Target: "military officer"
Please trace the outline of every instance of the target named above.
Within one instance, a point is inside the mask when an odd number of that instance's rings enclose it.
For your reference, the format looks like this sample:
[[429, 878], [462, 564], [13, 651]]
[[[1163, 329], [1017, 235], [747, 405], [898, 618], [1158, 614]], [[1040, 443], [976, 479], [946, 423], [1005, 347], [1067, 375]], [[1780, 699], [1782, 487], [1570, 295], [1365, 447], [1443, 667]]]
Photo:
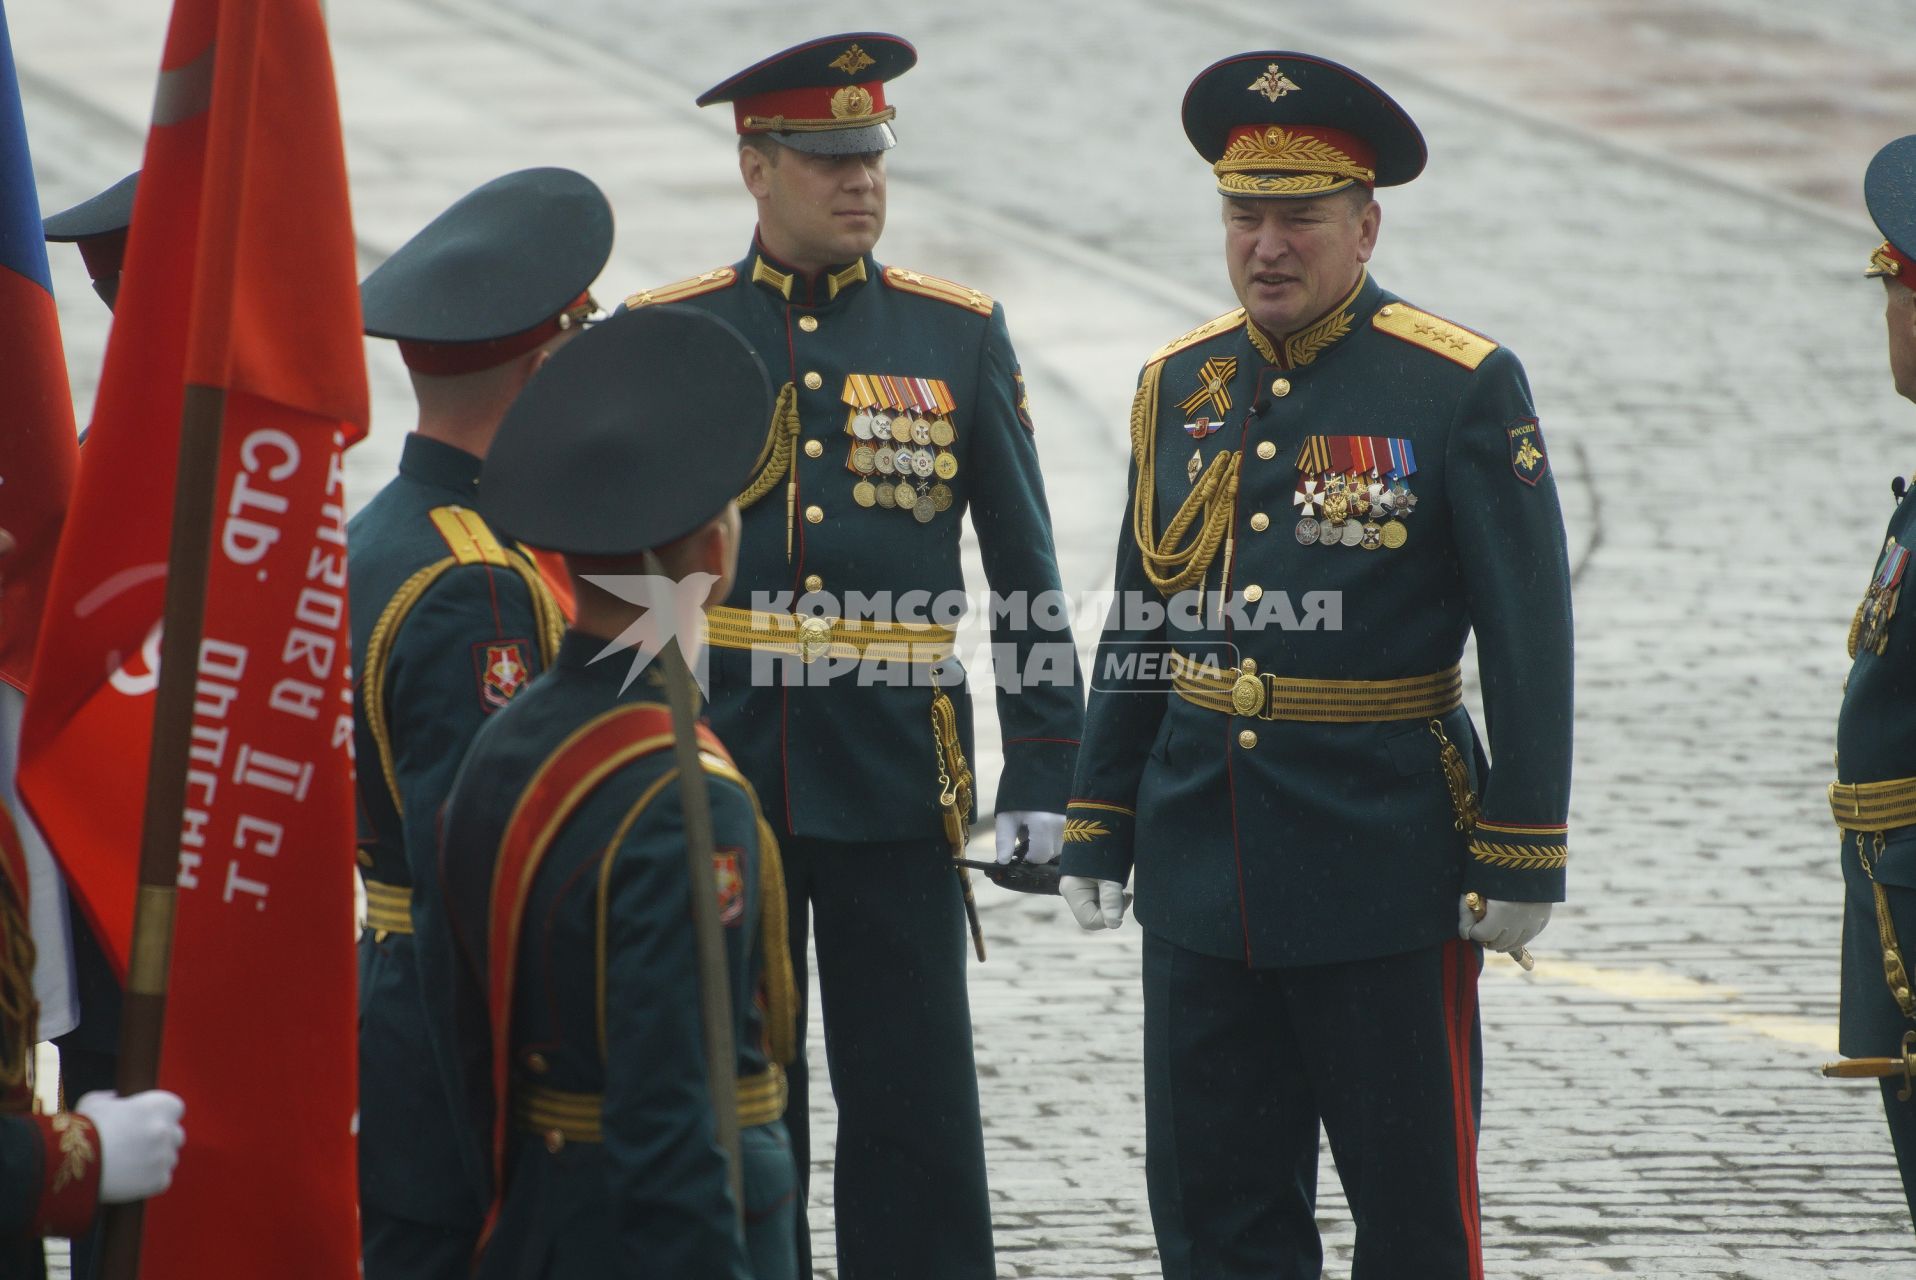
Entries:
[[[756, 471], [740, 495], [743, 529], [737, 587], [711, 618], [713, 722], [758, 790], [783, 844], [790, 884], [792, 958], [805, 995], [807, 930], [815, 927], [828, 1061], [839, 1114], [836, 1165], [837, 1262], [848, 1280], [895, 1274], [907, 1258], [922, 1277], [993, 1275], [989, 1210], [965, 979], [963, 889], [948, 861], [970, 825], [971, 706], [950, 628], [907, 601], [961, 590], [960, 519], [969, 511], [993, 593], [1020, 603], [993, 622], [1005, 764], [996, 797], [1002, 861], [1023, 827], [1035, 862], [1055, 860], [1081, 720], [1081, 685], [1068, 629], [1043, 630], [1034, 603], [1060, 586], [1031, 417], [1002, 307], [976, 289], [880, 262], [872, 255], [886, 219], [885, 152], [895, 144], [887, 85], [916, 62], [914, 47], [893, 35], [865, 32], [819, 38], [774, 55], [704, 92], [698, 104], [731, 104], [742, 180], [757, 209], [757, 231], [740, 261], [626, 299], [628, 308], [678, 301], [728, 319], [766, 359], [781, 389]], [[788, 1114], [803, 1180], [809, 1170], [808, 1086], [801, 1053]]]
[[[1900, 477], [1891, 485], [1897, 504], [1849, 632], [1848, 651], [1853, 661], [1837, 724], [1837, 782], [1829, 788], [1833, 814], [1842, 836], [1842, 870], [1846, 888], [1839, 1045], [1844, 1056], [1904, 1059], [1916, 1051], [1916, 1013], [1905, 940], [1916, 936], [1916, 815], [1916, 639], [1908, 621], [1896, 622], [1911, 546], [1916, 544], [1905, 481]], [[1889, 143], [1871, 160], [1863, 187], [1868, 210], [1886, 241], [1873, 253], [1868, 273], [1884, 280], [1890, 368], [1898, 394], [1916, 401], [1916, 211], [1916, 134]], [[1916, 1218], [1916, 1103], [1902, 1074], [1882, 1080], [1884, 1109], [1907, 1200]]]
[[[41, 1236], [81, 1237], [91, 1229], [99, 1206], [153, 1197], [168, 1189], [183, 1140], [183, 1104], [177, 1095], [156, 1089], [122, 1098], [106, 1091], [87, 1093], [74, 1108], [47, 1115], [35, 1113], [31, 1057], [38, 1036], [33, 980], [36, 946], [32, 930], [26, 857], [9, 807], [0, 802], [0, 1276], [25, 1279], [46, 1274]], [[0, 569], [16, 545], [10, 533], [0, 529]]]
[[[749, 477], [772, 400], [763, 364], [729, 325], [684, 307], [617, 316], [561, 353], [510, 413], [481, 477], [480, 508], [502, 531], [566, 553], [579, 605], [551, 672], [479, 733], [447, 803], [442, 861], [460, 959], [449, 987], [466, 1051], [464, 1093], [490, 1139], [496, 1165], [495, 1216], [478, 1274], [505, 1279], [639, 1275], [688, 1280], [789, 1280], [794, 1274], [795, 1177], [782, 1115], [795, 1009], [778, 847], [751, 790], [716, 736], [699, 726], [715, 842], [713, 870], [725, 947], [743, 1160], [743, 1244], [707, 1086], [686, 846], [671, 718], [634, 634], [664, 613], [695, 640], [700, 610], [727, 591], [737, 558], [736, 492]], [[650, 615], [632, 583], [664, 587], [642, 557], [654, 549], [683, 617], [667, 606]]]
[[361, 286], [366, 332], [398, 341], [419, 403], [418, 427], [405, 441], [398, 474], [348, 525], [360, 864], [369, 912], [360, 950], [360, 1179], [367, 1279], [466, 1275], [484, 1207], [483, 1169], [475, 1139], [457, 1124], [436, 1058], [421, 977], [434, 966], [415, 943], [415, 928], [432, 911], [438, 813], [472, 734], [550, 662], [564, 619], [524, 549], [497, 538], [472, 505], [482, 461], [508, 407], [537, 369], [594, 308], [587, 290], [610, 254], [610, 208], [594, 183], [566, 169], [531, 169], [496, 178], [461, 199], [395, 252]]
[[[1186, 135], [1213, 169], [1222, 204], [1226, 261], [1240, 307], [1166, 344], [1145, 363], [1133, 403], [1130, 494], [1116, 558], [1119, 605], [1101, 640], [1062, 860], [1066, 897], [1084, 928], [1116, 927], [1131, 874], [1143, 930], [1148, 1185], [1164, 1269], [1169, 1278], [1316, 1277], [1322, 1252], [1312, 1215], [1320, 1122], [1328, 1134], [1357, 1226], [1355, 1275], [1481, 1276], [1475, 1161], [1480, 1074], [1476, 989], [1482, 944], [1513, 951], [1537, 933], [1564, 892], [1571, 725], [1571, 628], [1567, 555], [1554, 483], [1522, 368], [1508, 349], [1387, 293], [1367, 272], [1381, 219], [1373, 189], [1409, 182], [1425, 165], [1423, 137], [1399, 105], [1366, 78], [1317, 56], [1262, 50], [1224, 59], [1195, 78], [1182, 105]], [[1487, 761], [1461, 698], [1460, 654], [1474, 630], [1491, 739]]]

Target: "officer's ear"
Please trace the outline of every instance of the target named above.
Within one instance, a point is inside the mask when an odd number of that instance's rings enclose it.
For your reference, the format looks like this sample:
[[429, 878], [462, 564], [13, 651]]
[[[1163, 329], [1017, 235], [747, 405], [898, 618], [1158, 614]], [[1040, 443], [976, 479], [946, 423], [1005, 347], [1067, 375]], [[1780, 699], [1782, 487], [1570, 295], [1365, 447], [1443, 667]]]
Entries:
[[777, 167], [782, 149], [781, 144], [752, 135], [745, 135], [740, 138], [738, 151], [740, 172], [745, 186], [756, 199], [763, 200], [769, 197], [773, 180], [770, 172]]

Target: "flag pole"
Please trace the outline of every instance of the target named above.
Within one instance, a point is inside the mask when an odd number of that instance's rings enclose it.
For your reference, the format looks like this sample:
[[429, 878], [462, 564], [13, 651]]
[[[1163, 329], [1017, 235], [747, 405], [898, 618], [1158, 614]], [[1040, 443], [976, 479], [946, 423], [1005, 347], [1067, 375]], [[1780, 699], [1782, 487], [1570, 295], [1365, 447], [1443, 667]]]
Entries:
[[[172, 939], [198, 662], [204, 616], [225, 403], [224, 390], [190, 384], [185, 387], [149, 769], [147, 780], [138, 882], [122, 1019], [116, 1087], [122, 1096], [154, 1088], [157, 1082]], [[101, 1272], [103, 1280], [136, 1280], [139, 1270], [144, 1201], [105, 1209]]]

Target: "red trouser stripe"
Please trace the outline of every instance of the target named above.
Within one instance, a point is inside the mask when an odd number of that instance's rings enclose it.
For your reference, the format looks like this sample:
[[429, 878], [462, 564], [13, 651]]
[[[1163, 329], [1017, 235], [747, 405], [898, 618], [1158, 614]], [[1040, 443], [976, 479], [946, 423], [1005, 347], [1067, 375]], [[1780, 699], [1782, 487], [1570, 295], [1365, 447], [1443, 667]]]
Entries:
[[1469, 1256], [1470, 1280], [1483, 1280], [1482, 1257], [1476, 1162], [1476, 1131], [1472, 1084], [1472, 1031], [1476, 1014], [1476, 980], [1464, 941], [1449, 941], [1443, 947], [1443, 982], [1446, 1005], [1446, 1031], [1451, 1064], [1460, 1212]]

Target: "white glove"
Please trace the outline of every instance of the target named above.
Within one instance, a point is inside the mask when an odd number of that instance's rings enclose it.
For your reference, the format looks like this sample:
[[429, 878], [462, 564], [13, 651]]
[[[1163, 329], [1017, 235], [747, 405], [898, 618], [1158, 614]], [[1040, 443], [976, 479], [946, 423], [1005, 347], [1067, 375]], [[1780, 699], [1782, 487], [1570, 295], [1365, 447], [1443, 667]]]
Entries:
[[1485, 899], [1483, 917], [1479, 921], [1460, 896], [1458, 911], [1459, 937], [1476, 941], [1495, 951], [1516, 952], [1538, 936], [1546, 926], [1551, 916], [1552, 904], [1541, 902], [1515, 902]]
[[1045, 864], [1055, 861], [1061, 853], [1065, 816], [1060, 813], [1025, 811], [1009, 811], [996, 814], [996, 861], [1000, 864], [1011, 863], [1018, 827], [1025, 826], [1028, 834], [1027, 862], [1034, 864]]
[[1129, 898], [1119, 883], [1107, 880], [1067, 875], [1060, 878], [1060, 892], [1080, 927], [1087, 931], [1120, 928]]
[[101, 1169], [99, 1200], [104, 1204], [118, 1204], [148, 1199], [169, 1188], [184, 1136], [181, 1120], [185, 1104], [176, 1094], [153, 1089], [124, 1098], [104, 1090], [83, 1095], [74, 1109], [92, 1122], [99, 1136]]

